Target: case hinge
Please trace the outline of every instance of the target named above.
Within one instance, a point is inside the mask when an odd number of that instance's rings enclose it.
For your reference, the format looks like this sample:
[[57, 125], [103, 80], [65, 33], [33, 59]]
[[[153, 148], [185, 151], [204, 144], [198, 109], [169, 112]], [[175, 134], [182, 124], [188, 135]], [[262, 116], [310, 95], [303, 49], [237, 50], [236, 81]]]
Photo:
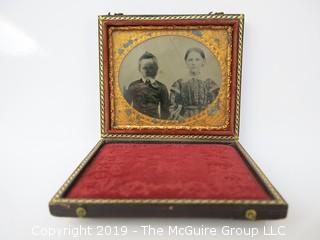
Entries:
[[117, 16], [121, 15], [125, 15], [122, 13], [116, 13], [112, 14], [111, 12], [108, 12], [109, 17], [111, 15]]

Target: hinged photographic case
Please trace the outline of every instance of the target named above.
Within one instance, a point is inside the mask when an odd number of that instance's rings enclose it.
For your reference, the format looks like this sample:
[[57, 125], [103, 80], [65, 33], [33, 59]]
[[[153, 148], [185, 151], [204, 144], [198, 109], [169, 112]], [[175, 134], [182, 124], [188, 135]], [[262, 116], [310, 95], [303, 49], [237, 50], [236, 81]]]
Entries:
[[99, 16], [99, 55], [101, 126], [101, 138], [96, 145], [80, 164], [49, 202], [50, 213], [56, 216], [88, 217], [209, 217], [247, 219], [276, 219], [286, 217], [288, 205], [239, 142], [240, 98], [244, 21], [244, 15], [240, 14], [219, 14], [181, 15], [113, 15]]

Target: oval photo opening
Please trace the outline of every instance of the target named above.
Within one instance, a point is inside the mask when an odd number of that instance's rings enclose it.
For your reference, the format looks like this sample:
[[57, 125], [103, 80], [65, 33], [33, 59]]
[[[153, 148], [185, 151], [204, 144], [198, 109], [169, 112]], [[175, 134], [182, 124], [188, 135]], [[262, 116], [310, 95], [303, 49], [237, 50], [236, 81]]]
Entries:
[[160, 36], [146, 41], [133, 48], [124, 59], [120, 67], [119, 80], [119, 84], [123, 95], [129, 104], [137, 111], [152, 118], [168, 120], [183, 120], [196, 115], [203, 111], [217, 98], [221, 83], [221, 71], [219, 63], [217, 59], [206, 46], [199, 42], [190, 38], [179, 36]]

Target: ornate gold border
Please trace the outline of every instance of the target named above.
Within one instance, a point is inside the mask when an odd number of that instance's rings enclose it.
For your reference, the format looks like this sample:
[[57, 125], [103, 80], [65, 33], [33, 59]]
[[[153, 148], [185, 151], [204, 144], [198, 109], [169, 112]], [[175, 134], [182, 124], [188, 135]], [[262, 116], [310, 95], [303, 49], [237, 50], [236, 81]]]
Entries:
[[[192, 30], [198, 30], [202, 31], [206, 34], [210, 31], [219, 31], [223, 30], [226, 38], [232, 33], [232, 26], [214, 26], [200, 25], [194, 26], [190, 25], [186, 26], [169, 26], [125, 26], [109, 27], [108, 31], [109, 41], [108, 49], [110, 49], [110, 53], [108, 58], [109, 66], [109, 84], [110, 112], [109, 110], [112, 129], [127, 130], [135, 129], [138, 130], [152, 130], [156, 129], [181, 130], [228, 130], [230, 123], [230, 107], [231, 93], [230, 88], [231, 84], [231, 75], [232, 43], [226, 43], [222, 51], [207, 40], [211, 38], [198, 37], [191, 33]], [[162, 36], [167, 36], [172, 34], [192, 39], [200, 43], [208, 49], [216, 58], [219, 63], [221, 71], [221, 84], [219, 94], [216, 100], [210, 104], [211, 108], [219, 98], [221, 110], [212, 117], [203, 118], [204, 113], [188, 118], [185, 122], [181, 123], [170, 120], [165, 120], [159, 119], [154, 125], [153, 118], [141, 114], [129, 105], [122, 95], [119, 84], [119, 74], [121, 63], [131, 51], [145, 41]], [[129, 46], [125, 48], [121, 54], [114, 50], [122, 46], [127, 39], [114, 39], [113, 34], [121, 32], [127, 33], [128, 32], [135, 33], [134, 37], [139, 39]], [[129, 122], [127, 116], [119, 117], [125, 108], [131, 108], [133, 115], [139, 115], [139, 121], [143, 124], [137, 124], [137, 122]], [[219, 124], [215, 124], [216, 120], [222, 118], [224, 119]], [[119, 119], [122, 124], [118, 125]], [[220, 95], [225, 96], [220, 98]], [[145, 30], [146, 32], [140, 31]]]
[[[210, 14], [188, 15], [161, 15], [155, 16], [133, 15], [115, 15], [99, 16], [99, 72], [100, 94], [100, 114], [101, 136], [103, 138], [108, 137], [122, 137], [123, 134], [110, 134], [106, 132], [105, 125], [105, 98], [104, 94], [105, 88], [104, 84], [103, 47], [103, 22], [106, 20], [176, 20], [207, 19], [239, 19], [239, 27], [237, 63], [237, 74], [236, 78], [237, 82], [236, 90], [235, 127], [235, 136], [223, 136], [201, 135], [162, 135], [164, 139], [166, 137], [170, 138], [193, 139], [195, 140], [208, 139], [216, 140], [214, 139], [222, 139], [237, 140], [239, 137], [240, 109], [240, 101], [241, 79], [241, 75], [243, 40], [243, 36], [244, 14], [222, 14], [218, 13], [216, 14]], [[127, 136], [131, 136], [134, 138], [138, 138], [147, 139], [152, 138], [159, 135], [141, 134], [125, 134]]]

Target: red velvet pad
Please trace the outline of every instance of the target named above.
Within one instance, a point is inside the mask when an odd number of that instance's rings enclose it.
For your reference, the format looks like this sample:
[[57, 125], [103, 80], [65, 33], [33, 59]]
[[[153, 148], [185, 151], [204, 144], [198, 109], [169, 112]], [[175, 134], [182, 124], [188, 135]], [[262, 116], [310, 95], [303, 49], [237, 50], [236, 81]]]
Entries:
[[258, 182], [249, 169], [236, 149], [229, 145], [217, 144], [166, 144], [162, 143], [158, 144], [154, 143], [110, 143], [104, 145], [84, 171], [67, 194], [66, 198], [144, 198], [177, 199], [181, 198], [188, 199], [245, 199], [268, 200], [270, 197]]

